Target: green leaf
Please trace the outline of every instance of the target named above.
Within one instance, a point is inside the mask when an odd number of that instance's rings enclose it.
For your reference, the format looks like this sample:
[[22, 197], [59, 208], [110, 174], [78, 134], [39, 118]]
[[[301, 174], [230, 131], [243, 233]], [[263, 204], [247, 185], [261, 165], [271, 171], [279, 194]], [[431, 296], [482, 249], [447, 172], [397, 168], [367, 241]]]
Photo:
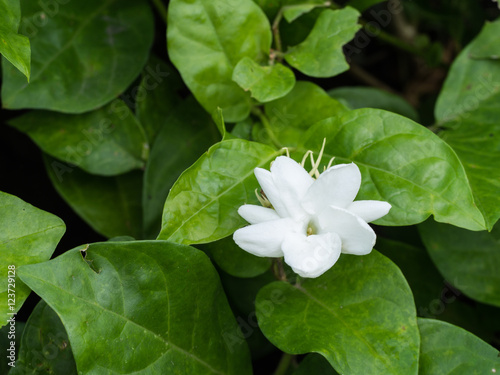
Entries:
[[304, 81], [298, 81], [292, 91], [283, 98], [265, 104], [265, 111], [273, 131], [276, 135], [283, 145], [291, 147], [299, 144], [304, 136], [304, 132], [312, 125], [321, 120], [337, 115], [346, 111], [345, 106], [335, 99], [331, 98], [325, 91], [318, 86], [310, 82]]
[[22, 338], [21, 345], [16, 366], [9, 373], [9, 375], [23, 375], [40, 373], [40, 369], [49, 374], [77, 375], [76, 365], [73, 356], [66, 331], [58, 315], [43, 301], [40, 301], [32, 312], [25, 327]]
[[232, 276], [242, 278], [250, 278], [258, 276], [266, 272], [271, 267], [271, 261], [269, 258], [257, 257], [245, 251], [238, 247], [231, 236], [220, 240], [207, 244], [202, 247], [222, 270]]
[[243, 57], [238, 63], [234, 69], [232, 79], [242, 88], [246, 91], [250, 91], [252, 96], [257, 100], [262, 103], [271, 101], [282, 97], [289, 93], [293, 88], [295, 84], [295, 76], [291, 70], [279, 63], [271, 66], [260, 66], [257, 62], [247, 57]]
[[348, 7], [340, 10], [324, 10], [319, 17], [313, 29], [305, 41], [298, 45], [290, 48], [285, 55], [286, 61], [292, 66], [305, 74], [314, 77], [331, 77], [339, 74], [349, 69], [342, 50], [342, 46], [354, 38], [355, 33], [361, 26], [356, 22], [360, 14], [355, 9]]
[[423, 241], [433, 261], [442, 274], [456, 287], [472, 298], [485, 303], [500, 307], [500, 278], [498, 272], [500, 265], [500, 225], [495, 226], [492, 232], [472, 232], [451, 226], [428, 221], [418, 226]]
[[324, 357], [316, 353], [312, 353], [307, 355], [302, 361], [298, 367], [293, 373], [293, 375], [308, 375], [312, 374], [323, 375], [338, 375], [338, 374]]
[[23, 74], [24, 74], [29, 82], [30, 74], [30, 63], [31, 55], [30, 42], [27, 37], [18, 34], [18, 30], [21, 17], [21, 13], [19, 0], [2, 0], [0, 3], [0, 53]]
[[240, 88], [232, 79], [233, 69], [243, 57], [248, 57], [258, 62], [264, 61], [269, 53], [271, 42], [271, 32], [269, 23], [263, 11], [251, 0], [171, 0], [169, 6], [167, 35], [169, 56], [181, 74], [185, 83], [200, 103], [209, 113], [213, 113], [217, 107], [221, 107], [227, 122], [236, 122], [244, 119], [249, 115], [251, 106], [250, 95]]
[[291, 23], [302, 15], [308, 13], [314, 9], [318, 7], [323, 7], [328, 6], [331, 4], [322, 0], [284, 0], [283, 2], [288, 5], [283, 5], [283, 15], [287, 22]]
[[475, 40], [471, 47], [470, 52], [470, 57], [477, 59], [491, 59], [496, 60], [500, 59], [500, 47], [497, 40], [496, 41], [496, 37], [500, 32], [500, 21], [496, 20], [498, 21], [492, 22], [486, 22], [484, 26], [483, 30], [480, 34]]
[[316, 279], [304, 279], [300, 285], [293, 285], [286, 282], [275, 282], [268, 285], [259, 292], [256, 303], [259, 326], [268, 339], [286, 353], [297, 354], [315, 352], [324, 356], [337, 371], [342, 374], [417, 374], [419, 339], [415, 308], [410, 289], [398, 268], [385, 257], [374, 251], [370, 255], [362, 257], [343, 255], [332, 269]]
[[[9, 314], [18, 312], [31, 291], [16, 275], [16, 270], [10, 272], [9, 266], [18, 267], [22, 265], [43, 262], [50, 259], [58, 243], [65, 231], [65, 226], [63, 221], [54, 215], [36, 208], [20, 199], [6, 193], [0, 192], [0, 240], [0, 268], [0, 274], [3, 281], [0, 287], [0, 312], [2, 316], [0, 326], [5, 325], [7, 320], [11, 318]], [[10, 299], [15, 299], [15, 305], [9, 305]], [[13, 282], [7, 282], [9, 278], [14, 278]]]
[[[153, 56], [152, 55], [142, 74], [142, 79], [135, 98], [136, 106], [136, 114], [137, 118], [145, 130], [150, 145], [153, 145], [157, 135], [161, 130], [167, 119], [182, 101], [179, 92], [185, 88], [181, 78], [172, 66]], [[129, 101], [132, 105], [132, 100]]]
[[75, 212], [97, 232], [109, 238], [126, 235], [136, 238], [142, 238], [142, 208], [141, 204], [142, 186], [142, 172], [138, 171], [111, 177], [104, 177], [91, 175], [77, 168], [72, 167], [49, 157], [45, 157], [45, 166], [48, 174], [56, 190]]
[[81, 113], [100, 107], [110, 101], [124, 91], [138, 75], [146, 62], [154, 34], [152, 13], [146, 0], [89, 0], [85, 1], [45, 2], [43, 9], [37, 1], [23, 1], [21, 32], [30, 38], [32, 52], [30, 85], [26, 84], [26, 79], [12, 67], [4, 64], [2, 94], [3, 106], [10, 109], [33, 108], [46, 109], [69, 113]]
[[127, 106], [120, 100], [115, 100], [110, 104], [96, 111], [75, 115], [44, 111], [32, 111], [8, 122], [10, 125], [30, 136], [44, 152], [58, 159], [81, 168], [89, 173], [106, 176], [116, 175], [143, 167], [149, 151], [149, 147], [143, 129]]
[[[480, 336], [486, 340], [493, 340], [495, 331], [500, 327], [497, 317], [497, 313], [492, 306], [471, 304], [470, 300], [462, 298], [463, 293], [449, 284], [439, 272], [425, 249], [400, 242], [378, 237], [376, 247], [380, 252], [391, 259], [400, 268], [412, 290], [414, 297], [418, 315], [422, 317], [442, 320], [462, 327]], [[401, 233], [401, 227], [393, 228]]]
[[238, 207], [246, 203], [257, 203], [254, 190], [259, 187], [253, 172], [256, 167], [267, 167], [280, 153], [269, 147], [261, 144], [238, 139], [219, 142], [212, 147], [203, 156], [181, 175], [172, 188], [165, 203], [163, 214], [162, 228], [158, 238], [184, 244], [196, 244], [212, 242], [230, 235], [237, 229], [246, 223], [237, 213]]
[[490, 39], [489, 31], [500, 26], [500, 21], [488, 24], [477, 38], [469, 46], [465, 48], [453, 64], [438, 99], [435, 111], [436, 118], [444, 129], [439, 135], [456, 151], [464, 166], [471, 185], [475, 201], [484, 216], [489, 231], [500, 217], [500, 165], [497, 161], [500, 157], [500, 125], [498, 121], [500, 110], [498, 103], [500, 99], [500, 61], [487, 59], [483, 60], [474, 59], [471, 55], [475, 49], [485, 47]]
[[34, 266], [26, 266], [19, 271], [20, 277], [42, 297], [59, 315], [67, 331], [79, 373], [90, 374], [130, 373], [159, 374], [251, 374], [251, 368], [245, 342], [228, 347], [223, 335], [237, 332], [237, 327], [220, 284], [219, 278], [208, 258], [201, 251], [185, 246], [159, 241], [138, 242], [111, 242], [92, 244], [69, 251], [51, 261]]
[[453, 150], [431, 131], [408, 119], [386, 111], [371, 109], [362, 109], [349, 112], [344, 115], [323, 120], [309, 129], [305, 136], [304, 150], [319, 150], [324, 138], [326, 138], [325, 159], [336, 157], [335, 163], [355, 162], [362, 172], [362, 184], [357, 200], [369, 199], [387, 201], [392, 205], [390, 213], [375, 222], [382, 225], [410, 225], [422, 222], [432, 214], [436, 220], [473, 230], [485, 230], [484, 220], [480, 212], [474, 204], [471, 190], [463, 167]]
[[296, 4], [298, 5], [293, 5], [284, 7], [283, 14], [284, 18], [290, 23], [297, 19], [298, 18], [302, 15], [307, 13], [317, 7], [317, 5], [313, 4]]
[[210, 118], [194, 99], [191, 97], [178, 105], [167, 118], [162, 119], [161, 127], [147, 163], [144, 178], [144, 186], [142, 199], [144, 212], [144, 224], [145, 238], [156, 238], [161, 228], [163, 206], [171, 188], [182, 172], [194, 163], [202, 154], [206, 150], [220, 139]]
[[331, 90], [327, 93], [332, 97], [338, 100], [352, 110], [354, 109], [367, 108], [373, 108], [386, 110], [409, 118], [414, 121], [418, 122], [419, 116], [417, 112], [409, 103], [399, 96], [377, 88], [369, 87], [356, 86], [354, 87], [342, 87]]
[[471, 375], [490, 374], [500, 371], [500, 354], [497, 349], [492, 347], [474, 335], [460, 328], [447, 323], [429, 319], [423, 319], [419, 318], [418, 322], [421, 338], [421, 350], [419, 368], [420, 366], [419, 374], [424, 375], [453, 375], [466, 374]]

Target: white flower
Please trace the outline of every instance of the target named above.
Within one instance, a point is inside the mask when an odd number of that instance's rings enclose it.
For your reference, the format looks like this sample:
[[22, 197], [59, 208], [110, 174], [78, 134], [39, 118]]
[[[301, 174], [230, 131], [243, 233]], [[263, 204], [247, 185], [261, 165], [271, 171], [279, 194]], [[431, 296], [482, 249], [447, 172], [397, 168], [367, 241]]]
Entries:
[[316, 180], [298, 163], [288, 157], [280, 156], [273, 163], [270, 171], [256, 167], [254, 172], [267, 200], [272, 204], [272, 208], [250, 205], [242, 205], [237, 212], [252, 225], [236, 230], [233, 239], [243, 250], [260, 257], [284, 257], [284, 261], [298, 274], [303, 277], [318, 277], [332, 267], [338, 259], [341, 253], [347, 254], [364, 255], [370, 253], [375, 243], [376, 235], [367, 223], [386, 215], [392, 206], [388, 203], [381, 201], [354, 201], [361, 184], [361, 174], [358, 167], [353, 163], [336, 165], [327, 169]]

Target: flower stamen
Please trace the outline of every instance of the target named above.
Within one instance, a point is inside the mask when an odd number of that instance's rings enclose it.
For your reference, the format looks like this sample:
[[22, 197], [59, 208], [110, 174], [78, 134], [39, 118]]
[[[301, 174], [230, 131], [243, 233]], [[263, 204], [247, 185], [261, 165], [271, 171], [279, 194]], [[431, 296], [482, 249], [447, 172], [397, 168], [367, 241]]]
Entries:
[[262, 206], [268, 208], [272, 208], [272, 204], [271, 203], [267, 198], [262, 190], [259, 193], [259, 189], [255, 189], [255, 194], [257, 198]]

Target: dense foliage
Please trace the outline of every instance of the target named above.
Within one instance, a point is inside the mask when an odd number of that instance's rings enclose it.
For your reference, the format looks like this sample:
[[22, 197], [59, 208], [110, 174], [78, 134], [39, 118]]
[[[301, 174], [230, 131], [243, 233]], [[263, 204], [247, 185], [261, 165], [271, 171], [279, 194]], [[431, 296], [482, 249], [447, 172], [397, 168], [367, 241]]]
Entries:
[[[1, 109], [0, 250], [0, 312], [2, 316], [0, 372], [7, 374], [308, 374], [488, 374], [500, 372], [500, 227], [496, 224], [500, 216], [500, 24], [498, 4], [490, 1], [368, 0], [331, 1], [319, 0], [51, 0], [0, 0]], [[233, 240], [233, 233], [248, 224], [237, 212], [242, 205], [268, 202], [253, 172], [257, 168], [269, 169], [275, 158], [287, 154], [299, 163], [310, 149], [321, 173], [332, 159], [334, 165], [356, 163], [362, 178], [356, 200], [389, 202], [391, 210], [372, 225], [378, 236], [374, 251], [362, 256], [343, 254], [330, 270], [315, 278], [300, 277], [280, 258], [257, 257], [240, 249]]]

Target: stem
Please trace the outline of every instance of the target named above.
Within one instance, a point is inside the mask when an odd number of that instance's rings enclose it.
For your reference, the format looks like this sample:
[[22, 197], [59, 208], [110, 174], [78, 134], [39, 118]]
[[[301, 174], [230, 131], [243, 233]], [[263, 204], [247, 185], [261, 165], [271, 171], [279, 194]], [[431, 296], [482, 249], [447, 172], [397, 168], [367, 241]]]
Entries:
[[370, 27], [367, 21], [361, 19], [360, 22], [364, 29], [373, 34], [377, 34], [375, 36], [386, 42], [400, 49], [416, 55], [424, 58], [424, 53], [419, 49], [407, 42], [384, 31], [378, 28], [377, 31], [373, 31]]
[[277, 367], [273, 375], [285, 375], [287, 372], [288, 368], [290, 365], [293, 357], [292, 355], [284, 352]]
[[277, 14], [275, 19], [272, 25], [272, 29], [276, 50], [276, 56], [278, 61], [281, 62], [283, 59], [283, 52], [281, 39], [279, 29], [279, 25], [283, 15], [284, 8], [282, 7], [281, 7]]
[[283, 264], [283, 259], [281, 258], [275, 258], [277, 259], [273, 259], [272, 271], [277, 280], [282, 281], [288, 281], [286, 275]]
[[258, 107], [254, 107], [253, 109], [252, 107], [252, 113], [257, 116], [260, 120], [270, 139], [275, 146], [280, 149], [283, 148], [280, 142], [275, 135], [272, 129], [268, 119], [265, 115]]
[[153, 3], [158, 12], [165, 23], [167, 22], [167, 16], [168, 12], [166, 7], [163, 3], [162, 0], [152, 0]]
[[389, 86], [372, 75], [357, 65], [351, 63], [349, 72], [363, 82], [371, 86], [376, 87], [383, 90], [393, 94], [397, 94], [398, 93]]

